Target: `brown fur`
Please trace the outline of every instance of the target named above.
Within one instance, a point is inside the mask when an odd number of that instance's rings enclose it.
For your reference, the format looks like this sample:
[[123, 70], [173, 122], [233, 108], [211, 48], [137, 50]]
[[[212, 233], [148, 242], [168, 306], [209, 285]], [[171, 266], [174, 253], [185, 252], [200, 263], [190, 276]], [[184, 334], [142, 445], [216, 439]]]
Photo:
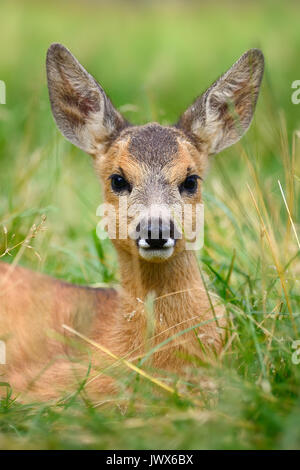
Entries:
[[[205, 291], [194, 251], [186, 251], [184, 239], [177, 241], [172, 255], [167, 260], [150, 262], [140, 257], [135, 240], [128, 238], [113, 240], [119, 256], [121, 276], [120, 290], [86, 288], [72, 285], [21, 268], [0, 263], [0, 339], [5, 340], [7, 347], [7, 365], [1, 366], [2, 378], [10, 383], [15, 391], [42, 399], [60, 397], [62, 392], [72, 392], [84, 378], [91, 363], [91, 375], [86, 386], [87, 392], [93, 397], [116, 391], [118, 382], [102, 371], [109, 363], [105, 354], [66, 333], [61, 325], [66, 324], [107, 348], [116, 356], [134, 360], [145, 355], [148, 350], [186, 329], [191, 328], [185, 334], [179, 335], [152, 355], [149, 363], [157, 369], [182, 373], [186, 367], [186, 355], [211, 361], [220, 353], [226, 324], [224, 310], [216, 296]], [[105, 201], [113, 205], [118, 213], [119, 196], [111, 187], [111, 175], [122, 172], [130, 185], [132, 192], [124, 192], [129, 207], [141, 202], [148, 207], [154, 203], [182, 205], [187, 202], [194, 206], [201, 201], [202, 181], [208, 164], [208, 155], [235, 142], [240, 136], [234, 128], [227, 101], [232, 100], [244, 133], [249, 126], [255, 106], [263, 69], [263, 60], [260, 51], [252, 50], [247, 53], [199, 99], [184, 114], [175, 127], [163, 127], [156, 123], [136, 127], [130, 126], [114, 108], [101, 87], [63, 46], [55, 44], [50, 47], [47, 57], [48, 84], [53, 115], [62, 133], [73, 143], [93, 155], [95, 169], [102, 182]], [[193, 194], [179, 192], [180, 185], [190, 173], [199, 176], [198, 188]], [[249, 60], [254, 57], [254, 74], [249, 73]], [[149, 295], [153, 295], [153, 304], [148, 305]]]

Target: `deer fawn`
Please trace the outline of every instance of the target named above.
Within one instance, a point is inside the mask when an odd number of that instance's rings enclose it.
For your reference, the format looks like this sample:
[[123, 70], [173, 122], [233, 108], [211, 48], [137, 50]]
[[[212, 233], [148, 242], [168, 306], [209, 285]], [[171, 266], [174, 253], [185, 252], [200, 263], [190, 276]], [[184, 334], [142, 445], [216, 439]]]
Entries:
[[[62, 325], [66, 324], [108, 349], [117, 356], [133, 361], [144, 356], [146, 351], [164, 342], [164, 347], [157, 348], [151, 356], [151, 366], [169, 372], [180, 372], [187, 366], [186, 357], [199, 357], [203, 360], [211, 360], [221, 351], [226, 324], [224, 310], [216, 296], [207, 292], [199, 270], [194, 250], [187, 250], [184, 237], [176, 237], [176, 221], [169, 215], [150, 216], [150, 207], [154, 204], [175, 205], [180, 208], [186, 203], [195, 208], [201, 201], [202, 182], [210, 157], [238, 141], [248, 128], [252, 119], [263, 74], [264, 61], [262, 52], [254, 48], [247, 52], [188, 108], [174, 126], [162, 126], [156, 123], [133, 127], [115, 108], [101, 87], [64, 46], [53, 43], [47, 53], [47, 73], [50, 99], [53, 115], [59, 129], [68, 140], [93, 157], [95, 169], [103, 184], [105, 201], [113, 206], [118, 216], [120, 196], [125, 198], [129, 208], [141, 203], [145, 209], [139, 223], [147, 228], [143, 236], [112, 239], [118, 253], [121, 273], [121, 287], [115, 290], [74, 286], [22, 268], [0, 263], [0, 339], [6, 342], [7, 358], [1, 372], [16, 392], [29, 392], [39, 399], [56, 398], [65, 390], [69, 391], [85, 376], [89, 361], [97, 368], [106, 363], [106, 355], [96, 350], [87, 354], [82, 345], [71, 361], [73, 335], [67, 334]], [[116, 381], [103, 373], [88, 382], [87, 390], [94, 395], [116, 391]], [[150, 292], [153, 296], [150, 316], [146, 302]], [[165, 227], [169, 227], [169, 236], [164, 235]], [[153, 225], [157, 233], [153, 237]], [[149, 329], [149, 317], [153, 326]]]

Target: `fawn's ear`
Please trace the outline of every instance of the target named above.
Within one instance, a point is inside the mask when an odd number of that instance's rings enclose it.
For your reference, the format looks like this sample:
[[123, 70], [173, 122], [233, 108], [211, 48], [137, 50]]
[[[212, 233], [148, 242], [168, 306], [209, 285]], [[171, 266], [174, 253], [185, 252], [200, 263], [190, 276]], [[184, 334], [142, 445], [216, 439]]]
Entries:
[[70, 51], [60, 44], [52, 44], [48, 50], [46, 63], [49, 94], [52, 112], [58, 127], [64, 136], [74, 144], [89, 154], [94, 155], [104, 150], [106, 146], [128, 123], [114, 107], [97, 81], [87, 72], [70, 52]]
[[192, 136], [200, 145], [202, 141], [207, 144], [209, 154], [215, 154], [238, 141], [249, 127], [254, 113], [264, 69], [264, 58], [262, 52], [257, 49], [251, 49], [242, 55], [239, 60], [192, 104], [181, 117], [176, 126], [180, 128], [188, 135]]

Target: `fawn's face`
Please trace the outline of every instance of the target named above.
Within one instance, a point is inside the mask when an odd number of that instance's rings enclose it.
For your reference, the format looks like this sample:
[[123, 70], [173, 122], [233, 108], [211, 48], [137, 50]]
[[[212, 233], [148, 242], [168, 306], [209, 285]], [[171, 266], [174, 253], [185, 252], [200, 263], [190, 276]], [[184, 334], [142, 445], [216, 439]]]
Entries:
[[[159, 262], [163, 261], [185, 249], [186, 237], [182, 232], [182, 223], [175, 214], [182, 214], [187, 203], [191, 206], [191, 225], [195, 224], [195, 206], [201, 202], [201, 182], [203, 178], [207, 159], [205, 153], [201, 154], [179, 129], [161, 126], [155, 122], [144, 126], [130, 127], [123, 130], [105, 154], [96, 157], [95, 162], [96, 170], [102, 180], [105, 193], [105, 200], [115, 207], [117, 226], [121, 223], [127, 224], [128, 237], [124, 239], [115, 238], [114, 244], [133, 253], [138, 252], [141, 257], [149, 261]], [[124, 221], [120, 215], [120, 198], [124, 198], [126, 203], [127, 217]]]
[[[115, 245], [150, 262], [162, 262], [186, 249], [186, 232], [183, 227], [183, 219], [195, 237], [197, 205], [201, 204], [201, 187], [209, 157], [236, 142], [247, 130], [251, 122], [263, 73], [263, 57], [260, 51], [253, 49], [244, 54], [233, 66], [187, 109], [175, 126], [167, 127], [152, 123], [142, 126], [131, 126], [113, 106], [101, 87], [83, 68], [66, 48], [54, 43], [48, 50], [47, 61], [48, 85], [53, 114], [60, 130], [70, 141], [94, 157], [95, 168], [102, 181], [106, 202], [114, 207], [114, 221], [117, 227]], [[126, 235], [124, 238], [124, 227], [120, 228], [120, 224], [126, 224]], [[186, 219], [187, 205], [190, 209]]]

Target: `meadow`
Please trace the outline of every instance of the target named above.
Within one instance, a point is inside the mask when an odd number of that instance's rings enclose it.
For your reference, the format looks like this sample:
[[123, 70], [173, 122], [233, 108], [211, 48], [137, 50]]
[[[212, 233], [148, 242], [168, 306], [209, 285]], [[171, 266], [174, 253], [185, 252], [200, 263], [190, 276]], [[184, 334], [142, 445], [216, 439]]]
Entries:
[[[131, 374], [134, 393], [97, 406], [90, 402], [82, 387], [72, 399], [55, 403], [22, 403], [7, 384], [0, 381], [0, 386], [5, 392], [0, 404], [0, 449], [300, 449], [300, 364], [295, 342], [300, 337], [300, 105], [292, 102], [292, 82], [300, 79], [299, 58], [300, 40], [299, 27], [300, 7], [298, 2], [263, 1], [259, 2], [93, 2], [65, 1], [43, 2], [2, 0], [0, 7], [0, 79], [6, 83], [6, 104], [0, 104], [0, 259], [22, 265], [74, 283], [89, 285], [107, 285], [118, 283], [118, 263], [110, 241], [99, 241], [95, 234], [97, 222], [96, 209], [101, 201], [101, 191], [89, 158], [66, 141], [58, 132], [51, 115], [46, 84], [45, 55], [51, 42], [63, 42], [100, 82], [116, 106], [133, 123], [157, 121], [163, 124], [175, 123], [182, 111], [245, 51], [253, 47], [260, 47], [266, 59], [265, 76], [254, 119], [250, 130], [241, 142], [212, 159], [204, 190], [205, 212], [205, 242], [198, 258], [213, 290], [222, 298], [230, 319], [230, 339], [219, 364], [195, 366], [195, 384], [184, 384], [182, 396], [166, 393], [155, 385]], [[27, 234], [34, 235], [26, 247]], [[202, 387], [201, 375], [207, 377]]]

